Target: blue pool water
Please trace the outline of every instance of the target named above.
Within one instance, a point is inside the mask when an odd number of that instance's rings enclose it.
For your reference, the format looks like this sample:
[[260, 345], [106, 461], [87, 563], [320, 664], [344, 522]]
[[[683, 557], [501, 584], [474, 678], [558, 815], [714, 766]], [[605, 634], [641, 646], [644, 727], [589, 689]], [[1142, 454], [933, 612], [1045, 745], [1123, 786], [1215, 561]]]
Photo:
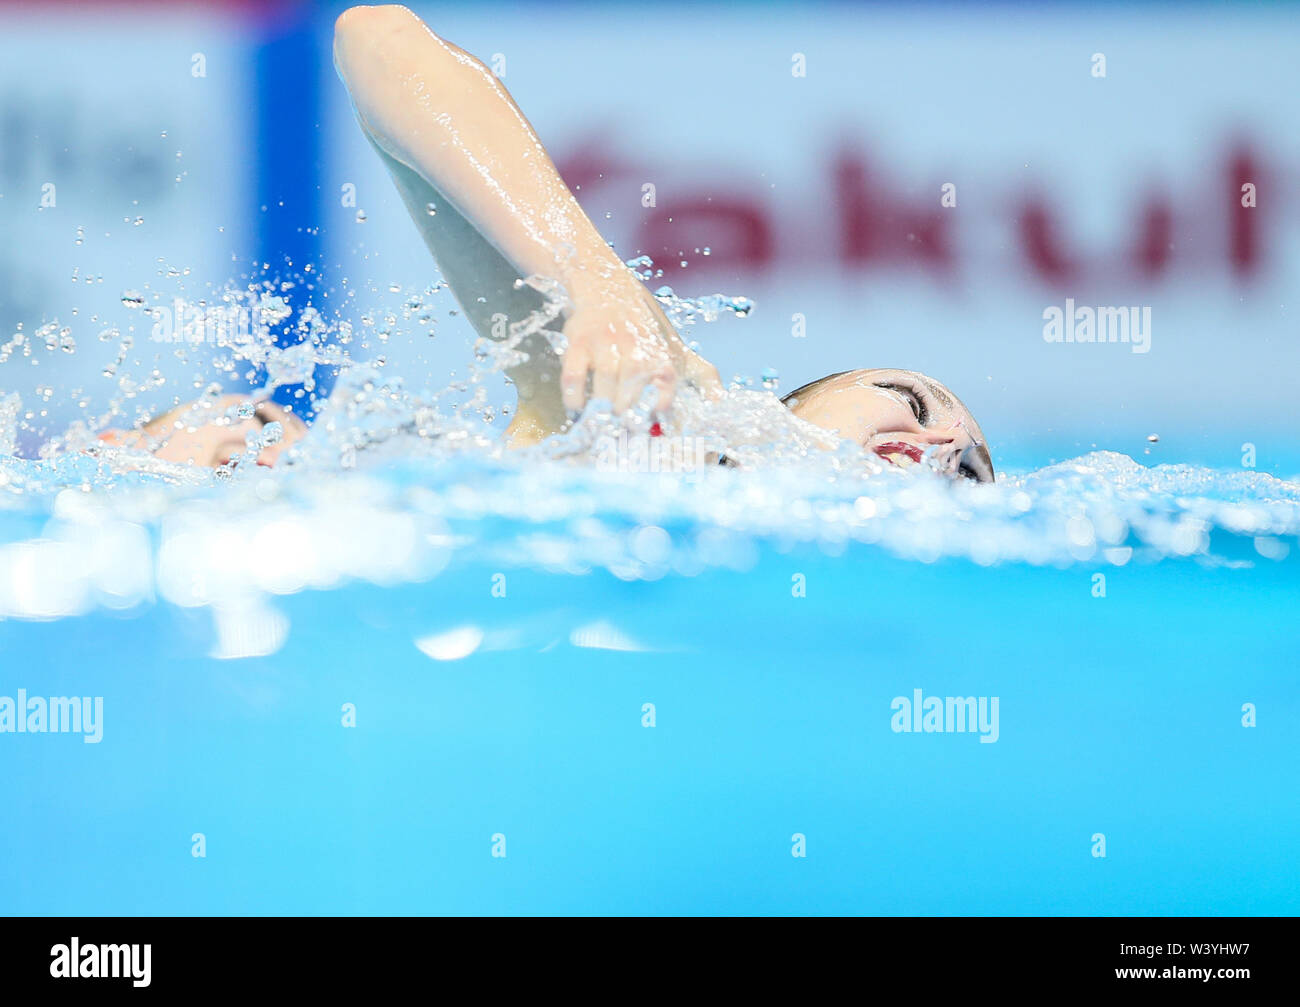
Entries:
[[[1300, 584], [1300, 485], [1261, 474], [1139, 464], [1104, 452], [982, 486], [949, 486], [921, 472], [815, 486], [788, 474], [713, 470], [691, 479], [485, 458], [384, 460], [319, 480], [294, 471], [256, 472], [226, 485], [180, 484], [138, 473], [99, 484], [95, 460], [1, 461], [0, 695], [103, 697], [102, 741], [65, 734], [0, 734], [0, 807], [5, 808], [0, 907], [6, 913], [813, 913], [1283, 914], [1299, 910], [1295, 621]], [[894, 699], [922, 695], [998, 698], [997, 734], [893, 731]]]
[[[712, 403], [683, 386], [657, 440], [643, 404], [618, 422], [594, 406], [566, 433], [516, 453], [501, 446], [517, 397], [506, 376], [519, 353], [563, 348], [561, 285], [516, 268], [468, 233], [458, 302], [419, 237], [471, 223], [435, 189], [413, 226], [330, 63], [333, 5], [276, 4], [277, 15], [167, 21], [153, 5], [59, 22], [8, 19], [0, 113], [7, 140], [0, 190], [9, 239], [0, 266], [0, 914], [1294, 914], [1300, 911], [1300, 713], [1295, 636], [1300, 588], [1300, 481], [1293, 281], [1300, 252], [1278, 181], [1295, 169], [1294, 22], [1266, 8], [1224, 24], [1169, 10], [1018, 9], [1015, 28], [926, 6], [836, 12], [766, 5], [761, 19], [677, 7], [671, 41], [637, 64], [644, 11], [551, 5], [544, 25], [475, 5], [429, 5], [429, 23], [507, 79], [585, 207], [686, 340], [720, 368], [728, 393]], [[1000, 480], [982, 487], [893, 468], [793, 418], [773, 395], [836, 370], [901, 363], [952, 382], [987, 432]], [[177, 467], [102, 441], [188, 403], [246, 389], [314, 422], [269, 472], [253, 463], [263, 442], [217, 469]], [[1054, 343], [1042, 322], [1063, 304], [1142, 311], [1144, 340]], [[785, 75], [787, 37], [810, 75]]]

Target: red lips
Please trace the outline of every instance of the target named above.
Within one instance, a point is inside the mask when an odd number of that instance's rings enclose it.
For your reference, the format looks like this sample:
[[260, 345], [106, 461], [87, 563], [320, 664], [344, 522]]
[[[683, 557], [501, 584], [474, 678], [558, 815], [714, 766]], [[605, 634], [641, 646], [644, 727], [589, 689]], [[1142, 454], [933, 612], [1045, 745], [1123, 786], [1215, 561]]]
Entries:
[[901, 453], [915, 463], [921, 463], [923, 456], [923, 450], [918, 446], [903, 442], [887, 442], [874, 446], [873, 450], [880, 457], [892, 463], [895, 461], [889, 456]]

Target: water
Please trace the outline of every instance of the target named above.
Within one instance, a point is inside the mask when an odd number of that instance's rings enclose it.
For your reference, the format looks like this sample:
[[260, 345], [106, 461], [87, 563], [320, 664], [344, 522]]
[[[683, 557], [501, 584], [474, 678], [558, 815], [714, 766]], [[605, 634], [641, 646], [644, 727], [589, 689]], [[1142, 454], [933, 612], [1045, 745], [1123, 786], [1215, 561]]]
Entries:
[[[1150, 463], [1103, 450], [978, 485], [885, 467], [789, 417], [761, 382], [737, 382], [721, 403], [683, 397], [684, 432], [651, 439], [645, 411], [622, 423], [594, 408], [570, 433], [525, 451], [503, 451], [493, 393], [512, 348], [479, 344], [478, 363], [448, 387], [419, 388], [383, 368], [380, 330], [416, 326], [444, 293], [399, 291], [400, 306], [359, 321], [298, 308], [290, 291], [261, 286], [211, 303], [255, 304], [301, 340], [278, 348], [265, 328], [218, 337], [235, 373], [253, 367], [269, 388], [310, 379], [323, 364], [341, 371], [309, 434], [274, 471], [236, 463], [225, 477], [98, 445], [96, 413], [39, 457], [0, 457], [0, 695], [103, 697], [103, 737], [0, 733], [0, 805], [6, 808], [0, 906], [7, 913], [731, 912], [1277, 914], [1300, 910], [1292, 855], [1299, 832], [1293, 626], [1300, 578], [1300, 483], [1260, 472]], [[893, 703], [922, 695], [998, 698], [998, 732], [895, 732]], [[672, 303], [679, 325], [750, 310], [744, 298]], [[122, 415], [147, 384], [127, 353], [111, 380]], [[23, 441], [23, 404], [0, 397], [0, 445]]]
[[[0, 458], [0, 532], [5, 556], [32, 555], [35, 569], [0, 580], [0, 615], [35, 618], [80, 615], [102, 606], [122, 609], [150, 600], [182, 605], [214, 605], [250, 596], [332, 588], [357, 578], [379, 583], [427, 580], [440, 570], [473, 561], [571, 574], [602, 570], [627, 581], [691, 577], [715, 568], [746, 570], [763, 555], [881, 553], [927, 564], [958, 561], [989, 569], [1012, 564], [1112, 573], [1182, 560], [1200, 568], [1239, 571], [1291, 565], [1300, 527], [1300, 485], [1260, 473], [1223, 473], [1180, 464], [1145, 467], [1125, 456], [1103, 451], [1026, 474], [1006, 474], [997, 485], [952, 484], [926, 473], [893, 473], [826, 482], [825, 464], [740, 472], [703, 463], [693, 471], [658, 473], [584, 467], [544, 449], [499, 458], [472, 454], [469, 434], [456, 443], [461, 457], [430, 451], [408, 455], [415, 433], [382, 425], [377, 428], [391, 437], [369, 447], [384, 458], [321, 480], [313, 468], [244, 471], [235, 485], [215, 487], [210, 472], [151, 461], [119, 473], [104, 459], [75, 453], [44, 461]], [[114, 589], [126, 566], [139, 591], [125, 596]], [[103, 571], [87, 560], [87, 547], [112, 558]], [[642, 437], [647, 458], [659, 441]]]

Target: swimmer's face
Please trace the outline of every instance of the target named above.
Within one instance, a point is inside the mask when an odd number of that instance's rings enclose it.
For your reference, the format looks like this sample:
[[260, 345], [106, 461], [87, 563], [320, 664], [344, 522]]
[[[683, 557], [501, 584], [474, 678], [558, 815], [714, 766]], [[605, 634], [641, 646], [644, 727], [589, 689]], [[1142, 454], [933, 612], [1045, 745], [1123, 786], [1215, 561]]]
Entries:
[[[118, 446], [145, 449], [163, 461], [216, 467], [223, 465], [246, 450], [248, 434], [261, 431], [269, 422], [280, 422], [283, 434], [279, 442], [262, 448], [256, 459], [258, 465], [272, 467], [285, 451], [305, 435], [307, 428], [301, 419], [271, 402], [254, 402], [242, 395], [229, 395], [217, 399], [183, 405], [152, 421], [141, 431], [107, 433], [100, 438]], [[241, 406], [253, 406], [251, 415], [240, 415]]]
[[933, 450], [934, 462], [943, 473], [991, 482], [995, 475], [982, 432], [970, 412], [944, 385], [918, 372], [890, 369], [847, 371], [793, 392], [784, 401], [798, 417], [854, 441], [895, 465], [909, 465], [921, 461], [924, 452]]

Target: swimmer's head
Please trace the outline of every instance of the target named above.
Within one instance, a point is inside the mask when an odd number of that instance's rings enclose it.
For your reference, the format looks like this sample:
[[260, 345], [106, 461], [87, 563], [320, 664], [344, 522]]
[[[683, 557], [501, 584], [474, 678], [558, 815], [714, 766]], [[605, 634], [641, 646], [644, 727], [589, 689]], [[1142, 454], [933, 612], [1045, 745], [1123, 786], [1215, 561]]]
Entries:
[[944, 473], [985, 482], [994, 481], [994, 470], [982, 432], [968, 409], [942, 383], [917, 372], [892, 369], [869, 369], [837, 373], [803, 386], [784, 397], [783, 401], [799, 418], [853, 440], [890, 463], [906, 465], [921, 461], [925, 452], [932, 451], [935, 465]]
[[[258, 465], [273, 466], [284, 451], [302, 438], [307, 430], [305, 423], [298, 417], [270, 401], [254, 401], [243, 395], [228, 395], [213, 399], [184, 404], [148, 422], [141, 429], [129, 431], [110, 430], [100, 434], [101, 441], [116, 446], [144, 450], [165, 461], [216, 467], [226, 464], [246, 450], [248, 434], [262, 430], [268, 423], [278, 422], [283, 430], [279, 442], [262, 448], [256, 459]], [[241, 410], [246, 405], [253, 408]]]

